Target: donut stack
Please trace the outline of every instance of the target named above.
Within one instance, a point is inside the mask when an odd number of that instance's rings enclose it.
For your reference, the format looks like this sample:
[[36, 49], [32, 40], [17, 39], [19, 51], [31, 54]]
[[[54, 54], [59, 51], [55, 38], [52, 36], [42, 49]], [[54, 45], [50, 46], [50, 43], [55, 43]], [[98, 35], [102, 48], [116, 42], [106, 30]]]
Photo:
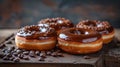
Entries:
[[73, 54], [84, 54], [93, 53], [99, 51], [103, 46], [103, 44], [107, 44], [111, 42], [115, 34], [114, 28], [106, 21], [103, 21], [89, 20], [80, 21], [77, 25], [73, 25], [73, 23], [68, 19], [58, 17], [56, 18], [52, 18], [42, 19], [42, 20], [38, 22], [38, 25], [34, 25], [26, 26], [20, 29], [17, 33], [15, 37], [15, 42], [18, 48], [20, 48], [30, 50], [40, 50], [38, 51], [46, 50], [50, 50], [57, 46], [58, 47], [64, 51]]

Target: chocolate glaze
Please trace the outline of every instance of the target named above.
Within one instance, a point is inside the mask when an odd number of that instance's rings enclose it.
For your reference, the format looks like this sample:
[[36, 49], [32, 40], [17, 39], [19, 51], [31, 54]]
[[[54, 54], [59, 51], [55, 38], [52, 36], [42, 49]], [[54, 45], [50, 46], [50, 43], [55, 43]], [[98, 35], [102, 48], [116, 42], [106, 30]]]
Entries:
[[49, 18], [41, 20], [38, 25], [42, 26], [40, 25], [48, 26], [53, 28], [57, 31], [61, 29], [68, 28], [70, 28], [74, 26], [71, 22], [70, 20], [63, 18], [57, 17], [59, 18]]
[[56, 33], [54, 29], [49, 27], [41, 26], [36, 25], [32, 25], [30, 26], [26, 26], [20, 29], [17, 34], [18, 36], [23, 37], [27, 39], [36, 39], [40, 40], [47, 39], [51, 37], [56, 37]]
[[101, 35], [95, 31], [86, 29], [78, 28], [71, 28], [67, 29], [63, 31], [59, 34], [59, 38], [69, 41], [76, 42], [86, 43], [93, 42], [101, 38]]
[[92, 21], [88, 20], [85, 20], [80, 22], [75, 26], [78, 28], [91, 29], [97, 31], [101, 34], [108, 34], [114, 31], [113, 27], [106, 21], [101, 21], [103, 22], [99, 21], [93, 20]]

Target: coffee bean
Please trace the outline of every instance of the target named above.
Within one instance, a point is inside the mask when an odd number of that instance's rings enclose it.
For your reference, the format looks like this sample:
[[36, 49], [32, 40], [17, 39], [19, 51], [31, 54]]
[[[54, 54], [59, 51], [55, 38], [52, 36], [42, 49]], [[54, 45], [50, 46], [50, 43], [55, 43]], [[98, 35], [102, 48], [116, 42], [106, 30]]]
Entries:
[[10, 47], [12, 48], [13, 51], [15, 48], [15, 46]]
[[16, 51], [18, 54], [23, 52], [22, 51], [22, 50], [17, 49]]
[[14, 57], [10, 57], [9, 60], [12, 61], [13, 61]]
[[92, 57], [88, 56], [85, 56], [82, 58], [86, 59], [90, 59]]
[[12, 57], [12, 54], [10, 53], [4, 54], [8, 57]]
[[36, 52], [32, 50], [31, 52], [30, 50], [30, 53], [34, 53]]
[[14, 56], [18, 56], [18, 53], [14, 52], [16, 53], [13, 53]]
[[2, 58], [6, 55], [4, 53], [0, 53], [0, 58]]
[[49, 51], [46, 52], [47, 55], [51, 55], [53, 53]]
[[5, 44], [13, 44], [11, 43], [13, 42], [9, 41]]
[[34, 54], [30, 54], [29, 53], [30, 57], [35, 57], [35, 55]]
[[23, 53], [24, 55], [28, 55], [29, 53], [29, 51], [24, 51]]
[[15, 62], [20, 62], [20, 58], [17, 57], [12, 60]]
[[55, 52], [54, 48], [53, 50], [52, 48], [51, 52]]
[[29, 57], [25, 56], [22, 58], [25, 60], [29, 60]]
[[7, 46], [4, 44], [0, 44], [0, 49], [4, 48], [5, 47]]
[[15, 53], [14, 49], [13, 51], [12, 49], [11, 54]]
[[2, 52], [4, 52], [8, 49], [2, 49]]
[[7, 56], [5, 56], [4, 55], [3, 60], [9, 60], [9, 57]]
[[55, 52], [54, 51], [51, 55], [54, 57], [57, 57], [57, 53]]
[[46, 52], [44, 51], [42, 51], [40, 52], [46, 54]]
[[14, 48], [13, 47], [9, 47], [8, 50], [10, 53]]
[[46, 54], [44, 53], [40, 53], [40, 57], [45, 58], [46, 58]]
[[11, 39], [14, 40], [15, 40], [15, 38]]
[[45, 61], [45, 58], [41, 57], [37, 60], [41, 61]]
[[40, 51], [36, 51], [35, 53], [38, 57], [40, 55]]
[[56, 50], [57, 53], [61, 52], [61, 50]]
[[18, 57], [21, 59], [23, 59], [24, 55], [22, 54], [18, 54]]
[[64, 57], [62, 53], [57, 53], [57, 56], [62, 57]]
[[29, 57], [35, 57], [35, 52], [34, 51], [30, 51], [29, 55], [31, 56]]

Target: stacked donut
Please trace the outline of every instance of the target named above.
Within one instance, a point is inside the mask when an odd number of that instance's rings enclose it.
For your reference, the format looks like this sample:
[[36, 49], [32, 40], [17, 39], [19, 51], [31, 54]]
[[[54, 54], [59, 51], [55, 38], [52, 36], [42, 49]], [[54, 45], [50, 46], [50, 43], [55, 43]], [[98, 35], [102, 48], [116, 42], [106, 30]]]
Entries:
[[49, 50], [55, 47], [56, 45], [64, 51], [73, 54], [82, 54], [93, 53], [99, 51], [103, 46], [103, 44], [107, 44], [111, 42], [114, 36], [114, 32], [115, 34], [113, 27], [106, 21], [92, 21], [86, 20], [79, 22], [75, 27], [73, 24], [69, 19], [62, 18], [58, 17], [59, 18], [50, 18], [44, 19], [38, 22], [38, 25], [36, 25], [26, 26], [20, 29], [17, 33], [15, 38], [16, 46], [17, 44], [18, 48], [21, 48], [29, 50]]

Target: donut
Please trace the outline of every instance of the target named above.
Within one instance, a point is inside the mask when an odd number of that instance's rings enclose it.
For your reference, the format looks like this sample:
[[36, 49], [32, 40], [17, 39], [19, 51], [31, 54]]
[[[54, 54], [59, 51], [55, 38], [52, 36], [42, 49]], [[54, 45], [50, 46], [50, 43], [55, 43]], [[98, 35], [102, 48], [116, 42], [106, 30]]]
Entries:
[[72, 54], [84, 54], [93, 53], [99, 51], [102, 47], [103, 42], [101, 34], [98, 33], [98, 32], [91, 30], [80, 28], [70, 28], [66, 29], [59, 33], [57, 40], [58, 38], [58, 47], [60, 48], [64, 51]]
[[26, 26], [20, 29], [17, 33], [15, 37], [15, 42], [18, 48], [20, 48], [28, 50], [41, 50], [39, 51], [44, 50], [49, 50], [55, 47], [57, 38], [56, 39], [56, 34], [55, 29], [46, 27], [45, 26], [31, 25], [30, 26]]
[[57, 32], [57, 33], [61, 31], [62, 30], [67, 29], [65, 28], [70, 28], [74, 26], [72, 22], [70, 20], [63, 18], [58, 17], [56, 18], [51, 18], [43, 19], [40, 21], [38, 23], [39, 26], [45, 26], [49, 27], [47, 26], [54, 28]]
[[90, 20], [85, 20], [80, 22], [75, 26], [78, 28], [89, 29], [94, 30], [98, 32], [102, 35], [104, 45], [105, 44], [107, 44], [111, 42], [114, 37], [115, 33], [114, 28], [108, 23], [110, 22], [104, 21]]

